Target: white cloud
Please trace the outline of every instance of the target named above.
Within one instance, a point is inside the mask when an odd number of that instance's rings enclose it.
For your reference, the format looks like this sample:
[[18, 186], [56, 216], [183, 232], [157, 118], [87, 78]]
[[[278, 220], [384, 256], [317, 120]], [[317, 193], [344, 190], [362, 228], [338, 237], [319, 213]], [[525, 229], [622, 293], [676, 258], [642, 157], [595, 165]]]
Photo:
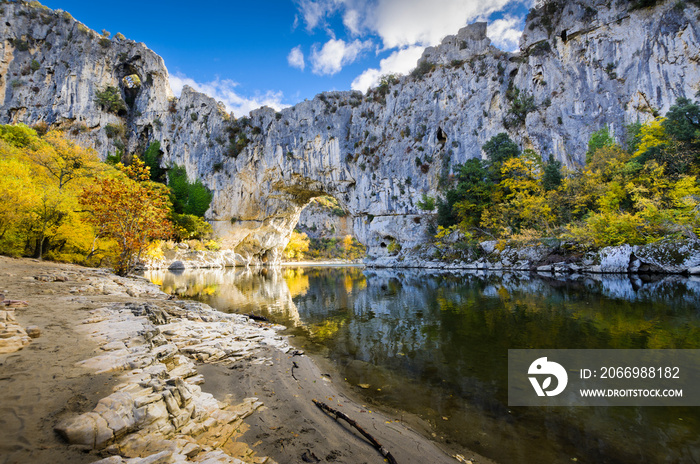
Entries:
[[494, 45], [506, 51], [517, 51], [524, 24], [524, 18], [520, 18], [507, 15], [501, 18], [488, 24], [488, 35]]
[[354, 9], [348, 9], [343, 16], [343, 23], [346, 28], [354, 35], [359, 35], [361, 31], [361, 19], [359, 11]]
[[247, 115], [251, 110], [259, 108], [263, 106], [268, 106], [278, 111], [289, 106], [281, 102], [283, 96], [281, 92], [277, 92], [269, 91], [261, 95], [257, 95], [251, 98], [242, 96], [234, 90], [239, 84], [229, 79], [219, 79], [218, 77], [213, 81], [205, 83], [199, 83], [192, 79], [180, 73], [178, 73], [169, 77], [171, 89], [175, 95], [179, 97], [184, 86], [186, 85], [215, 99], [224, 103], [228, 111], [232, 111], [236, 117]]
[[493, 0], [486, 2], [479, 0], [433, 0], [429, 2], [422, 0], [379, 0], [374, 16], [375, 20], [374, 28], [382, 39], [385, 48], [399, 47], [417, 44], [428, 45], [434, 45], [439, 43], [441, 39], [447, 35], [454, 34], [461, 28], [478, 17], [487, 15], [501, 9], [513, 0]]
[[406, 74], [413, 69], [425, 48], [421, 46], [413, 46], [393, 52], [389, 57], [381, 60], [379, 69], [371, 68], [365, 71], [352, 82], [351, 87], [354, 90], [359, 90], [364, 92], [369, 88], [378, 85], [381, 77], [388, 74]]
[[290, 52], [287, 58], [288, 64], [292, 67], [297, 68], [303, 71], [305, 67], [304, 55], [301, 49], [300, 45], [293, 48]]
[[324, 22], [326, 17], [332, 15], [342, 4], [344, 0], [298, 0], [298, 7], [305, 21], [307, 30], [311, 31]]
[[357, 39], [352, 42], [346, 42], [340, 39], [331, 39], [323, 45], [320, 50], [316, 47], [312, 50], [311, 61], [314, 73], [320, 75], [333, 75], [340, 71], [344, 65], [354, 62], [362, 52], [372, 47], [371, 40], [361, 41]]
[[[369, 33], [379, 37], [382, 50], [392, 51], [391, 55], [381, 62], [379, 68], [368, 69], [353, 81], [352, 88], [362, 90], [377, 84], [381, 75], [389, 73], [406, 73], [414, 67], [424, 47], [436, 45], [446, 36], [456, 34], [459, 29], [477, 20], [484, 20], [494, 13], [519, 4], [531, 6], [534, 0], [331, 0], [295, 0], [308, 30], [323, 29], [333, 38], [319, 50], [315, 47], [310, 58], [314, 73], [331, 75], [340, 71], [344, 65], [355, 60], [360, 52], [369, 47], [365, 44], [357, 51], [357, 45], [369, 43], [359, 41]], [[488, 27], [488, 35], [496, 46], [508, 51], [516, 51], [525, 19], [506, 15], [501, 19], [491, 22]], [[346, 31], [358, 39], [351, 43], [335, 39], [335, 34], [330, 28], [330, 18], [337, 14], [341, 15]]]
[[[305, 21], [307, 30], [311, 31], [320, 26], [328, 30], [327, 19], [337, 13], [341, 12], [344, 26], [355, 36], [364, 31], [371, 31], [381, 38], [384, 49], [389, 49], [410, 46], [418, 44], [426, 46], [438, 44], [444, 36], [454, 34], [462, 27], [479, 18], [484, 18], [494, 12], [499, 11], [508, 5], [522, 4], [529, 5], [534, 4], [533, 0], [491, 0], [487, 2], [479, 0], [297, 0], [298, 8]], [[511, 30], [505, 40], [509, 43], [513, 43]], [[493, 23], [506, 21], [513, 18], [506, 16], [503, 20], [498, 20]]]

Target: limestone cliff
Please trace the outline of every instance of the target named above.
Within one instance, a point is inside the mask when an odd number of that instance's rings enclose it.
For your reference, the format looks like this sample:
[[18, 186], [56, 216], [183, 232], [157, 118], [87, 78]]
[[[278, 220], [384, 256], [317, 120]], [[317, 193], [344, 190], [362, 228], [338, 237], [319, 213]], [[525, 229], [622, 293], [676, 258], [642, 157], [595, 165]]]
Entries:
[[[571, 166], [581, 163], [589, 135], [607, 123], [617, 138], [623, 138], [623, 124], [646, 120], [667, 110], [678, 97], [694, 97], [700, 88], [698, 7], [669, 1], [650, 8], [634, 9], [629, 1], [565, 0], [546, 2], [529, 14], [518, 53], [505, 53], [491, 46], [484, 23], [471, 24], [425, 52], [413, 74], [392, 80], [364, 95], [358, 92], [328, 92], [279, 112], [266, 107], [252, 112], [249, 118], [232, 119], [215, 100], [186, 87], [178, 100], [172, 96], [163, 60], [142, 44], [99, 36], [62, 11], [52, 11], [31, 3], [3, 3], [0, 13], [0, 122], [44, 123], [63, 128], [81, 142], [92, 145], [104, 156], [119, 149], [136, 152], [155, 140], [161, 141], [164, 165], [183, 164], [192, 178], [200, 178], [215, 194], [207, 216], [227, 245], [249, 261], [276, 262], [302, 210], [315, 196], [332, 195], [351, 216], [356, 237], [369, 247], [369, 256], [386, 257], [389, 244], [396, 241], [406, 250], [424, 241], [429, 216], [415, 207], [423, 192], [434, 196], [454, 165], [481, 155], [481, 146], [499, 132], [507, 131], [519, 143]], [[127, 104], [114, 114], [97, 104], [95, 93], [110, 86], [118, 88]]]

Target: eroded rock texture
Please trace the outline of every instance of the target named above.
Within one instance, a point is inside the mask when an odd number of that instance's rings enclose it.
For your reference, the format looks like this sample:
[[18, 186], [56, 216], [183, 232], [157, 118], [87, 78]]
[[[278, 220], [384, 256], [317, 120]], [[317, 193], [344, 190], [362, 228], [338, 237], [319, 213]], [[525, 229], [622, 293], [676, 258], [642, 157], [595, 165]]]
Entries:
[[[405, 250], [424, 242], [428, 217], [416, 205], [424, 192], [433, 196], [454, 165], [482, 155], [480, 146], [503, 130], [525, 148], [533, 148], [546, 159], [550, 154], [571, 167], [581, 163], [590, 134], [607, 124], [618, 139], [624, 139], [624, 125], [662, 114], [680, 97], [693, 98], [700, 88], [698, 7], [669, 1], [652, 8], [632, 9], [629, 1], [576, 0], [545, 3], [530, 13], [518, 53], [505, 53], [491, 46], [483, 23], [471, 24], [424, 53], [415, 76], [402, 77], [364, 95], [358, 92], [328, 92], [279, 112], [266, 107], [252, 112], [249, 118], [232, 119], [215, 100], [186, 87], [179, 99], [173, 98], [163, 60], [144, 45], [125, 40], [103, 38], [64, 13], [20, 4], [4, 4], [0, 27], [0, 122], [44, 123], [63, 128], [79, 141], [94, 146], [103, 157], [121, 148], [131, 152], [142, 150], [153, 140], [162, 143], [162, 165], [182, 164], [192, 178], [200, 178], [215, 194], [207, 216], [228, 247], [235, 250], [245, 262], [277, 262], [302, 209], [316, 196], [331, 194], [352, 217], [352, 229], [372, 257], [385, 257], [389, 243], [399, 242]], [[117, 87], [127, 104], [114, 115], [98, 105], [94, 93], [109, 86]], [[513, 112], [516, 95], [523, 101], [532, 96], [532, 103]], [[123, 127], [123, 135], [113, 129]]]

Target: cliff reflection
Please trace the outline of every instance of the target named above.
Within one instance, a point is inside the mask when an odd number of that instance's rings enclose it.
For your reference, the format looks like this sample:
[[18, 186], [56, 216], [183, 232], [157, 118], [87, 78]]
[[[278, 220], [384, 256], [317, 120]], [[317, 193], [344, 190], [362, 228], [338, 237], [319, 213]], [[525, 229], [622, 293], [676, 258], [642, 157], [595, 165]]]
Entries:
[[271, 269], [265, 268], [255, 269], [229, 268], [231, 269], [187, 270], [177, 273], [169, 271], [147, 271], [144, 276], [154, 282], [159, 282], [164, 292], [186, 298], [197, 299], [221, 311], [244, 314], [251, 314], [265, 316], [279, 323], [294, 327], [303, 325], [293, 298], [305, 294], [309, 287], [309, 279], [301, 269]]

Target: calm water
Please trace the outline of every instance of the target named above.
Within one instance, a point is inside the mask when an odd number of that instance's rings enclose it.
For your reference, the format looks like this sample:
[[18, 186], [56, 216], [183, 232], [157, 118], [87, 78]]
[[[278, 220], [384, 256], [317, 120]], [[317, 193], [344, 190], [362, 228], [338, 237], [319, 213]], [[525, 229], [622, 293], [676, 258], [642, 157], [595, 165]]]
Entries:
[[433, 426], [437, 438], [474, 450], [503, 463], [655, 463], [700, 462], [700, 408], [579, 407], [575, 408], [507, 408], [507, 349], [512, 348], [700, 348], [700, 281], [675, 276], [648, 280], [603, 276], [564, 280], [531, 277], [525, 274], [434, 274], [422, 271], [366, 270], [354, 267], [306, 268], [213, 271], [151, 272], [146, 276], [161, 285], [166, 292], [198, 299], [222, 311], [263, 315], [288, 327], [296, 342], [310, 352], [329, 357], [339, 372], [366, 400], [419, 415]]

